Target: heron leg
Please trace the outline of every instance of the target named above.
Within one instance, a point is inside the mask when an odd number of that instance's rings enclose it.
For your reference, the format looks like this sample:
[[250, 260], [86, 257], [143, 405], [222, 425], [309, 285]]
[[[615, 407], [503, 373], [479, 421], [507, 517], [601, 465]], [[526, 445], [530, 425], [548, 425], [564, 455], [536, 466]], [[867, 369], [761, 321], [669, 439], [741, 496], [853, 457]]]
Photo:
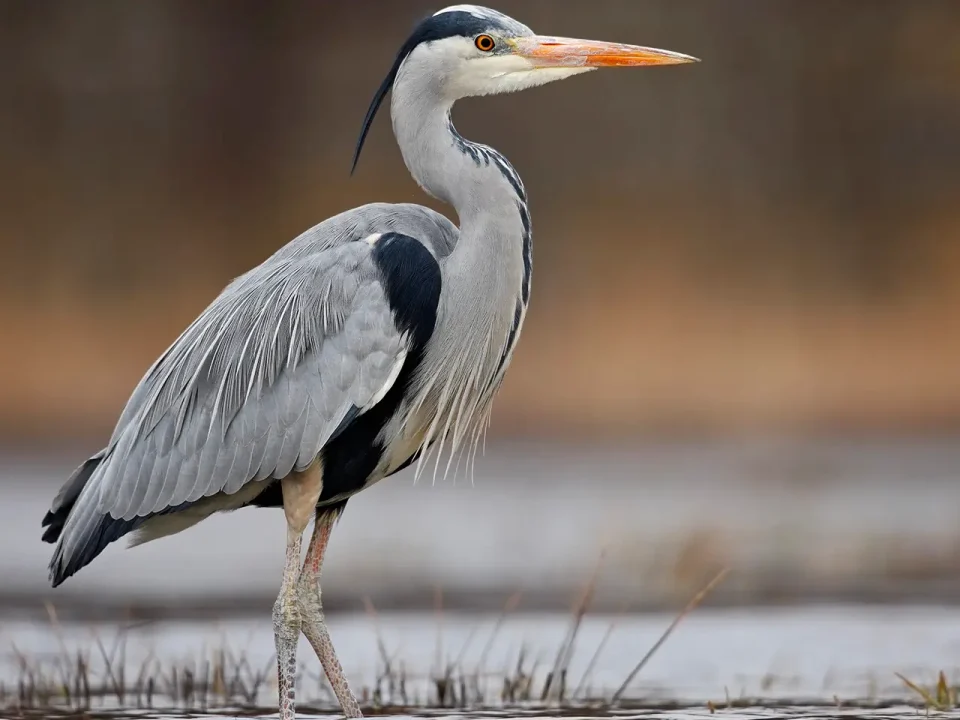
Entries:
[[321, 601], [320, 578], [323, 559], [336, 513], [317, 513], [314, 527], [297, 587], [297, 594], [302, 622], [301, 629], [316, 653], [346, 717], [351, 718], [361, 718], [362, 714], [358, 703], [350, 688], [334, 649], [324, 618]]
[[273, 609], [273, 618], [278, 670], [279, 720], [295, 720], [295, 702], [296, 654], [301, 628], [301, 612], [297, 589], [300, 567], [302, 536], [317, 503], [322, 487], [322, 473], [318, 465], [299, 473], [294, 473], [281, 480], [283, 503], [287, 526], [286, 554], [281, 588]]
[[295, 697], [296, 651], [301, 625], [299, 608], [296, 598], [296, 580], [300, 562], [301, 534], [288, 527], [285, 565], [281, 589], [273, 608], [273, 620], [278, 670], [279, 716], [281, 720], [293, 720], [295, 716]]

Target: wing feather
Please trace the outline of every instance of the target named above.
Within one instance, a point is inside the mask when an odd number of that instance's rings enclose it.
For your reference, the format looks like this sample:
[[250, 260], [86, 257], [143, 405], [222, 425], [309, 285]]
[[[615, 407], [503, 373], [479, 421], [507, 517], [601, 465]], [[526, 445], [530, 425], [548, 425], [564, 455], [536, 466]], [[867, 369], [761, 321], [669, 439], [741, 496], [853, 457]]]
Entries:
[[447, 255], [456, 243], [457, 229], [448, 219], [428, 209], [412, 205], [373, 204], [336, 216], [302, 234], [255, 269], [235, 279], [151, 366], [127, 402], [107, 447], [98, 454], [80, 489], [69, 487], [70, 508], [52, 508], [65, 516], [51, 568], [55, 584], [91, 560], [105, 545], [135, 527], [140, 520], [219, 493], [235, 494], [251, 481], [282, 477], [311, 463], [329, 439], [356, 415], [373, 407], [395, 381], [411, 341], [397, 326], [368, 243], [351, 241], [390, 229], [421, 239], [435, 259]]
[[283, 260], [261, 276], [247, 276], [246, 282], [235, 283], [174, 345], [144, 379], [140, 395], [146, 399], [120, 434], [89, 489], [97, 492], [98, 512], [127, 521], [221, 492], [237, 492], [247, 481], [286, 476], [295, 467], [307, 465], [352, 407], [366, 407], [392, 379], [393, 360], [407, 351], [406, 340], [397, 329], [366, 243], [353, 243], [312, 256]]

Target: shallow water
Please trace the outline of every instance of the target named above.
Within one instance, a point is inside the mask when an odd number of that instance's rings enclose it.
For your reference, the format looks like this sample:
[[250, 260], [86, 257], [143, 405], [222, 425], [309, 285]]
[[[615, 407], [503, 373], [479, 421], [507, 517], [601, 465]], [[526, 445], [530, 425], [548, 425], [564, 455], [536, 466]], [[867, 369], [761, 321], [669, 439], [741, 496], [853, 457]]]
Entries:
[[[324, 566], [324, 597], [328, 610], [357, 610], [359, 597], [370, 594], [381, 608], [414, 609], [431, 608], [434, 589], [442, 586], [446, 604], [497, 613], [505, 597], [523, 587], [525, 609], [564, 611], [605, 552], [605, 562], [594, 604], [615, 612], [627, 601], [633, 608], [670, 609], [684, 604], [721, 566], [734, 571], [712, 597], [728, 605], [763, 604], [773, 597], [799, 604], [813, 600], [960, 601], [960, 581], [955, 570], [960, 562], [960, 443], [953, 437], [939, 440], [785, 441], [655, 443], [626, 448], [559, 446], [555, 444], [493, 445], [477, 464], [475, 482], [414, 482], [409, 470], [355, 497], [334, 534]], [[133, 605], [176, 613], [195, 603], [213, 602], [221, 607], [271, 607], [282, 571], [285, 530], [282, 512], [250, 509], [214, 517], [183, 533], [127, 551], [123, 541], [112, 544], [90, 566], [52, 592], [46, 574], [52, 548], [40, 541], [40, 521], [62, 481], [86, 455], [79, 451], [69, 457], [40, 454], [0, 458], [0, 608], [34, 609], [47, 597], [65, 614], [77, 606], [105, 608], [100, 617]]]
[[[940, 669], [954, 685], [960, 677], [960, 609], [913, 606], [908, 608], [831, 607], [771, 610], [699, 611], [685, 620], [633, 682], [625, 697], [648, 704], [688, 703], [701, 709], [661, 715], [675, 717], [706, 712], [707, 701], [722, 707], [729, 701], [763, 704], [826, 704], [826, 708], [802, 710], [804, 717], [837, 716], [834, 700], [884, 702], [920, 699], [893, 674], [899, 672], [921, 685], [932, 686]], [[377, 638], [394, 667], [394, 676], [405, 675], [404, 699], [409, 707], [436, 703], [436, 678], [447, 665], [476, 685], [485, 706], [502, 704], [503, 677], [516, 677], [520, 652], [524, 652], [523, 671], [533, 675], [534, 700], [568, 630], [571, 618], [565, 615], [512, 615], [490, 642], [496, 617], [462, 615], [384, 614], [375, 619], [363, 614], [330, 616], [329, 623], [343, 665], [356, 690], [371, 700], [379, 687], [382, 701], [400, 703], [399, 693], [378, 680], [384, 665]], [[114, 659], [111, 673], [115, 678], [123, 667], [128, 688], [142, 671], [163, 679], [189, 668], [201, 677], [222, 648], [234, 660], [244, 656], [250, 676], [262, 671], [264, 680], [247, 706], [269, 708], [275, 698], [271, 627], [266, 617], [262, 622], [184, 623], [165, 622], [128, 628], [120, 651], [116, 626], [67, 626], [57, 629], [47, 624], [19, 622], [0, 624], [0, 680], [11, 689], [23, 675], [20, 658], [26, 658], [35, 675], [57, 678], [57, 658], [76, 655], [78, 648], [89, 651], [90, 676], [108, 685], [97, 640]], [[585, 617], [567, 673], [567, 697], [609, 697], [672, 620], [672, 616], [655, 614], [625, 617]], [[304, 708], [329, 708], [329, 697], [308, 644], [302, 643], [298, 695]], [[735, 707], [721, 710], [726, 716], [789, 717], [800, 708], [761, 711]], [[907, 712], [888, 708], [875, 711], [849, 710], [854, 716], [885, 717]], [[587, 678], [584, 672], [612, 623], [617, 624]], [[162, 681], [155, 690], [152, 707], [178, 707], [183, 704], [162, 699]], [[117, 707], [117, 700], [94, 701], [94, 707]], [[134, 704], [132, 693], [123, 704]]]
[[[458, 713], [441, 712], [405, 713], [377, 713], [372, 716], [385, 716], [401, 720], [417, 720], [421, 718], [439, 720], [468, 718], [498, 720], [533, 718], [540, 720], [576, 720], [580, 718], [614, 717], [620, 720], [691, 720], [713, 718], [728, 720], [813, 720], [841, 718], [845, 720], [879, 720], [924, 717], [923, 711], [908, 705], [892, 705], [879, 708], [829, 708], [814, 706], [770, 707], [754, 707], [711, 710], [705, 707], [677, 708], [658, 710], [614, 712], [581, 710], [560, 714], [537, 710], [519, 712], [514, 710]], [[276, 713], [251, 713], [230, 711], [222, 713], [159, 714], [136, 712], [88, 712], [74, 717], [91, 718], [135, 718], [139, 720], [197, 720], [232, 717], [275, 719]], [[297, 716], [306, 720], [342, 720], [342, 715], [298, 712]], [[940, 720], [953, 720], [960, 716], [956, 711], [939, 711], [933, 716]], [[51, 717], [27, 713], [15, 717]]]
[[[640, 712], [634, 710], [621, 712], [580, 710], [559, 714], [536, 709], [528, 711], [480, 711], [465, 713], [427, 712], [412, 714], [382, 713], [396, 720], [416, 720], [423, 717], [438, 720], [469, 718], [499, 720], [529, 718], [544, 720], [576, 720], [580, 718], [614, 717], [620, 720], [691, 720], [721, 717], [725, 720], [791, 720], [795, 718], [810, 720], [841, 718], [845, 720], [879, 720], [923, 717], [920, 710], [910, 705], [893, 705], [880, 708], [829, 708], [814, 706], [770, 707], [752, 707], [731, 709], [719, 708], [713, 712], [706, 707], [675, 708], [659, 710], [652, 709]], [[139, 713], [96, 713], [84, 714], [84, 718], [100, 717], [111, 718], [136, 718], [144, 720], [174, 720], [235, 717], [237, 712], [208, 714], [194, 713], [180, 715]], [[332, 714], [298, 713], [298, 718], [334, 720], [343, 716]], [[960, 717], [960, 711], [936, 712], [935, 717], [941, 720], [951, 720]], [[261, 718], [275, 718], [277, 713], [241, 713], [240, 717]]]

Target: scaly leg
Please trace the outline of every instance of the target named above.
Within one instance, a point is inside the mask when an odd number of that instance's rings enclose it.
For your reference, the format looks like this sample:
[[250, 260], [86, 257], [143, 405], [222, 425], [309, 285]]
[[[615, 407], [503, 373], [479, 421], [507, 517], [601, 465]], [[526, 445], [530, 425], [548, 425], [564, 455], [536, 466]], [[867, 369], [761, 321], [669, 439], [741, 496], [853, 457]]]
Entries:
[[302, 622], [301, 629], [316, 653], [346, 717], [351, 718], [363, 717], [358, 703], [350, 688], [336, 654], [324, 619], [321, 601], [320, 578], [323, 559], [336, 513], [317, 513], [313, 532], [297, 587], [297, 595]]
[[288, 526], [285, 564], [281, 589], [273, 609], [273, 621], [278, 668], [279, 720], [295, 720], [295, 695], [296, 653], [301, 626], [301, 615], [297, 597], [297, 579], [300, 562], [301, 534]]
[[292, 473], [281, 481], [284, 509], [287, 527], [286, 555], [281, 589], [273, 609], [273, 619], [278, 667], [279, 720], [295, 720], [295, 696], [296, 654], [301, 628], [301, 613], [297, 589], [300, 572], [300, 556], [302, 535], [316, 506], [322, 487], [322, 471], [318, 463], [305, 471]]

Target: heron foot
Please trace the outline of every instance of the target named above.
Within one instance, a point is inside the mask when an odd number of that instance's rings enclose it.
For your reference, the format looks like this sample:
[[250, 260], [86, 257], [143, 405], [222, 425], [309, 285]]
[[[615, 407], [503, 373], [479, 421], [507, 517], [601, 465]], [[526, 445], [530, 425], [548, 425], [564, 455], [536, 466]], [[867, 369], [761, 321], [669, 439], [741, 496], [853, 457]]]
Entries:
[[302, 624], [299, 605], [294, 594], [282, 591], [273, 607], [273, 620], [276, 648], [278, 671], [279, 720], [295, 720], [295, 684], [297, 665], [296, 651]]
[[363, 717], [359, 704], [351, 690], [335, 651], [324, 619], [318, 575], [305, 568], [297, 584], [297, 598], [301, 620], [301, 630], [315, 651], [346, 718], [359, 718]]

